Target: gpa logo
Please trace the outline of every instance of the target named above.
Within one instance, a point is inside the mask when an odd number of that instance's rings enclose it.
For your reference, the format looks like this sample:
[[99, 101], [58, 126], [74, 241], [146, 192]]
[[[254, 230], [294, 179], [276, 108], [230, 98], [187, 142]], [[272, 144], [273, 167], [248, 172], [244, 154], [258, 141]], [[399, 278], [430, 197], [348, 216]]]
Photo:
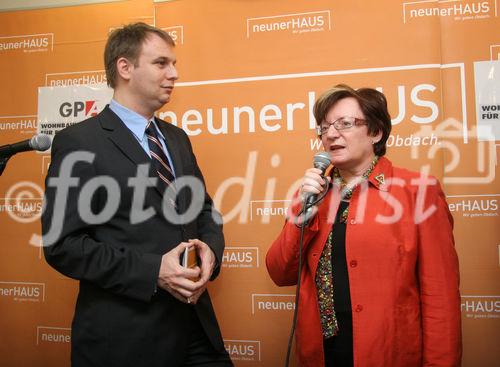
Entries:
[[230, 357], [234, 361], [261, 361], [261, 341], [243, 340], [232, 340], [224, 339], [224, 346]]
[[96, 102], [96, 100], [88, 100], [90, 101], [85, 101], [63, 102], [59, 108], [59, 112], [62, 117], [86, 118], [96, 116], [100, 111]]
[[462, 313], [466, 318], [471, 319], [500, 319], [500, 296], [494, 295], [485, 295], [483, 296], [461, 296], [461, 309]]
[[49, 50], [53, 51], [54, 37], [54, 33], [44, 33], [46, 34], [23, 35], [0, 37], [0, 53], [7, 52], [18, 52], [20, 51], [25, 53], [40, 52], [44, 52]]
[[417, 19], [446, 17], [457, 21], [464, 20], [471, 20], [488, 18], [497, 16], [497, 0], [480, 1], [468, 0], [456, 0], [452, 1], [446, 0], [422, 0], [420, 1], [403, 2], [403, 22], [407, 23]]
[[222, 268], [259, 268], [259, 247], [226, 247], [223, 254], [222, 263]]
[[15, 302], [45, 302], [45, 283], [14, 282], [4, 281], [0, 281], [0, 299], [6, 299], [11, 300]]
[[54, 135], [59, 131], [67, 127], [75, 124], [90, 117], [96, 116], [99, 112], [103, 110], [112, 97], [113, 90], [102, 84], [91, 85], [80, 85], [53, 87], [39, 87], [38, 96], [38, 122], [39, 120], [38, 132], [50, 135]]
[[36, 326], [36, 345], [45, 344], [69, 344], [71, 341], [71, 328], [56, 327], [42, 326]]
[[321, 11], [317, 11], [301, 13], [259, 17], [247, 19], [247, 38], [249, 38], [253, 35], [275, 33], [282, 33], [301, 34], [331, 30], [331, 15], [330, 10], [323, 10]]

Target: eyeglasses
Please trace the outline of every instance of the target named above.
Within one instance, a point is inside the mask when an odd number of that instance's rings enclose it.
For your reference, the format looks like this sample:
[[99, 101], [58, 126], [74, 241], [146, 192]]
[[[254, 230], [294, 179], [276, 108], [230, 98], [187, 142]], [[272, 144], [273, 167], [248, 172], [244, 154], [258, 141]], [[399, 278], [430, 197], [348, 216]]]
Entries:
[[338, 119], [332, 122], [323, 121], [317, 128], [317, 134], [320, 136], [326, 134], [329, 130], [332, 125], [337, 131], [348, 129], [354, 127], [352, 126], [367, 125], [366, 120], [358, 118], [346, 116]]

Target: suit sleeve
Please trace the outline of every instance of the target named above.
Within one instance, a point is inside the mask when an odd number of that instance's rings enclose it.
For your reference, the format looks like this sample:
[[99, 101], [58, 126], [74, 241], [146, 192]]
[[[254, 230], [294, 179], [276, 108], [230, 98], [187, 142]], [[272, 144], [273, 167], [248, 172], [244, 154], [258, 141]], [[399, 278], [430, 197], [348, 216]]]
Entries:
[[[84, 139], [63, 131], [56, 135], [52, 144], [51, 163], [46, 180], [46, 187], [42, 217], [42, 228], [45, 258], [50, 265], [62, 274], [75, 279], [89, 282], [113, 293], [148, 302], [155, 292], [157, 279], [162, 255], [143, 253], [134, 250], [127, 246], [113, 245], [97, 241], [92, 235], [96, 225], [89, 224], [81, 218], [79, 208], [79, 199], [85, 184], [97, 178], [92, 164], [87, 161], [93, 154], [79, 149], [82, 145], [78, 139]], [[71, 167], [67, 178], [62, 177], [71, 157], [77, 160]], [[100, 194], [98, 190], [91, 202]]]
[[462, 348], [461, 343], [461, 319], [459, 285], [459, 268], [457, 254], [454, 247], [453, 228], [453, 219], [448, 209], [444, 194], [436, 179], [436, 184], [427, 186], [424, 210], [435, 207], [435, 211], [426, 219], [417, 225], [419, 238], [418, 259], [418, 274], [420, 290], [423, 336], [423, 366], [460, 366]]
[[199, 167], [191, 145], [190, 141], [185, 132], [181, 130], [182, 133], [187, 141], [194, 168], [194, 175], [202, 182], [205, 189], [204, 195], [204, 199], [200, 213], [196, 220], [198, 234], [198, 238], [209, 246], [213, 252], [216, 258], [216, 263], [210, 280], [214, 280], [220, 272], [220, 266], [222, 263], [222, 259], [225, 246], [225, 240], [223, 234], [223, 222], [221, 214], [214, 207], [213, 202], [210, 196], [207, 192], [204, 177]]
[[[299, 254], [301, 230], [298, 226], [294, 224], [294, 220], [301, 210], [302, 204], [298, 197], [298, 193], [296, 193], [292, 201], [287, 218], [281, 232], [272, 244], [267, 253], [266, 258], [266, 263], [267, 269], [272, 280], [279, 286], [289, 286], [296, 285], [299, 261]], [[318, 214], [316, 214], [309, 224], [304, 230], [304, 243], [303, 254], [305, 254], [311, 239], [316, 235], [319, 230], [319, 223]], [[306, 256], [303, 256], [304, 261]]]

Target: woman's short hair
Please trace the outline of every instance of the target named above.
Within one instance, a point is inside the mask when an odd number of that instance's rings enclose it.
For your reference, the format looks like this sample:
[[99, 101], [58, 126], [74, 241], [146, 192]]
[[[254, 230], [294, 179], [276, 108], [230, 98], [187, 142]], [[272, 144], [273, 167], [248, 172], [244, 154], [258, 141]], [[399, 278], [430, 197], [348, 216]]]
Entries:
[[383, 93], [371, 88], [361, 88], [356, 90], [345, 84], [339, 84], [324, 92], [317, 100], [314, 105], [313, 113], [316, 120], [317, 125], [321, 124], [330, 110], [336, 103], [342, 99], [351, 97], [357, 100], [366, 121], [369, 135], [374, 136], [382, 131], [382, 136], [380, 140], [374, 144], [374, 153], [379, 156], [383, 156], [386, 152], [386, 143], [391, 131], [392, 125], [390, 116], [387, 107], [387, 101]]
[[130, 24], [112, 31], [107, 41], [104, 52], [104, 62], [108, 87], [109, 85], [112, 89], [116, 86], [117, 70], [116, 62], [119, 58], [124, 57], [137, 66], [137, 61], [141, 51], [143, 43], [151, 34], [155, 34], [165, 41], [165, 42], [174, 48], [175, 43], [168, 33], [163, 30], [141, 22]]

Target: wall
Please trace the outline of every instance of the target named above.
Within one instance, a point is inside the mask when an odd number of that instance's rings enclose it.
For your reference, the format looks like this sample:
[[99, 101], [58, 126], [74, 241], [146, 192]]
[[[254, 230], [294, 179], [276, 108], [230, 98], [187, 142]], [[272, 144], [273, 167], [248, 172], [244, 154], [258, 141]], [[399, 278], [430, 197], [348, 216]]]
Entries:
[[[337, 83], [380, 88], [387, 96], [394, 127], [387, 156], [397, 165], [416, 170], [427, 169], [442, 181], [455, 222], [456, 247], [460, 257], [464, 347], [463, 366], [496, 366], [499, 360], [500, 314], [500, 240], [498, 167], [497, 160], [500, 131], [499, 107], [500, 101], [500, 24], [497, 1], [365, 1], [191, 0], [158, 3], [138, 0], [89, 5], [0, 13], [0, 145], [29, 138], [38, 130], [38, 87], [99, 83], [106, 82], [101, 58], [108, 31], [125, 23], [143, 21], [167, 29], [175, 39], [180, 77], [172, 102], [160, 110], [160, 116], [185, 129], [191, 138], [210, 192], [225, 216], [227, 246], [221, 276], [210, 288], [227, 347], [237, 366], [274, 366], [282, 364], [291, 323], [294, 288], [277, 288], [267, 276], [264, 260], [267, 249], [281, 228], [288, 199], [318, 148], [311, 111], [314, 100], [322, 91]], [[0, 352], [3, 366], [69, 366], [70, 327], [78, 283], [56, 273], [44, 262], [38, 243], [43, 181], [51, 156], [31, 152], [13, 156], [0, 180], [0, 323], [1, 335]]]

